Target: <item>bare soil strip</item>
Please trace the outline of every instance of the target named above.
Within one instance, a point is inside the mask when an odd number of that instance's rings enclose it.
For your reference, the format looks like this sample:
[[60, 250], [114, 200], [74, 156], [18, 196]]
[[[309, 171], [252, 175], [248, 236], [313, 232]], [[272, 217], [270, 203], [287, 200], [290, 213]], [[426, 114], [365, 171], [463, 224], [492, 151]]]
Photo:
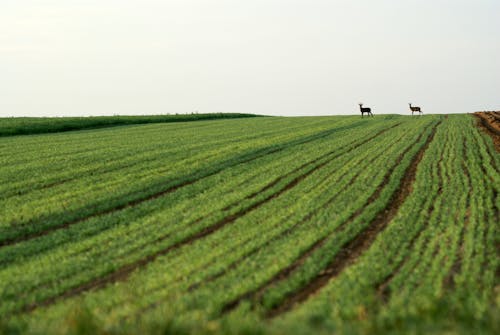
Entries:
[[472, 115], [477, 117], [479, 122], [480, 128], [492, 138], [497, 152], [500, 152], [500, 112], [477, 112]]
[[[427, 149], [434, 137], [439, 122], [433, 128], [425, 143], [413, 159], [402, 179], [398, 188], [393, 194], [386, 209], [380, 212], [370, 225], [352, 240], [342, 247], [342, 248], [326, 269], [319, 274], [305, 286], [288, 297], [279, 305], [271, 309], [267, 312], [266, 317], [271, 318], [275, 317], [292, 309], [294, 305], [303, 302], [323, 287], [333, 278], [340, 274], [344, 268], [352, 264], [373, 242], [378, 234], [383, 230], [396, 214], [402, 204], [406, 198], [411, 192], [418, 165]], [[373, 200], [377, 198], [388, 181], [393, 171], [392, 170], [384, 177], [384, 181], [372, 196]], [[404, 157], [402, 153], [400, 160]]]
[[[336, 132], [343, 130], [348, 127], [340, 127], [323, 131], [319, 133], [301, 138], [293, 140], [289, 142], [259, 149], [221, 163], [220, 166], [208, 172], [203, 171], [197, 172], [185, 177], [185, 181], [176, 184], [156, 193], [145, 196], [140, 196], [136, 199], [104, 210], [98, 210], [90, 215], [72, 220], [56, 226], [48, 227], [41, 231], [31, 233], [27, 235], [0, 241], [0, 247], [12, 245], [43, 236], [58, 230], [67, 228], [67, 227], [87, 221], [92, 218], [105, 215], [144, 203], [174, 192], [183, 187], [187, 186], [216, 174], [227, 168], [250, 162], [270, 154], [276, 153], [294, 145], [305, 144], [329, 136]], [[24, 224], [27, 226], [32, 226], [36, 227], [36, 222]], [[348, 128], [357, 127], [359, 124], [353, 124]]]

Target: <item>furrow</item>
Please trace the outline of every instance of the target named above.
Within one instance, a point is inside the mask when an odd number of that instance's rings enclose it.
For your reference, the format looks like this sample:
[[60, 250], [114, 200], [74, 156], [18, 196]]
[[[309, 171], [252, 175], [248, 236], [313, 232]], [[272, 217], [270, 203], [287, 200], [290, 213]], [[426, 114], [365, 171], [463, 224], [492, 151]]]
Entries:
[[491, 137], [494, 143], [496, 151], [500, 153], [500, 130], [499, 130], [491, 125], [488, 119], [481, 113], [474, 113], [473, 115], [478, 119], [480, 127], [485, 133]]
[[[401, 262], [398, 263], [393, 271], [381, 282], [376, 286], [377, 295], [379, 296], [383, 303], [387, 303], [390, 297], [390, 293], [389, 286], [395, 276], [398, 275], [411, 256], [411, 252], [408, 252]], [[440, 197], [442, 193], [443, 189], [443, 179], [442, 172], [440, 168], [441, 163], [444, 158], [444, 151], [442, 151], [439, 159], [436, 164], [436, 165], [439, 170], [439, 184], [437, 192], [437, 195], [432, 198], [429, 202], [431, 204], [428, 212], [427, 217], [431, 217], [435, 210], [435, 203], [436, 199]], [[411, 239], [408, 245], [405, 249], [410, 251], [413, 250], [415, 244], [420, 238], [427, 228], [427, 224], [424, 225]]]
[[[237, 307], [243, 300], [249, 299], [255, 302], [260, 299], [264, 292], [278, 282], [284, 280], [294, 271], [304, 264], [305, 261], [317, 250], [324, 245], [325, 242], [334, 234], [339, 232], [344, 228], [345, 224], [343, 224], [332, 232], [321, 238], [313, 244], [289, 266], [278, 272], [275, 276], [256, 289], [245, 293], [239, 296], [223, 306], [222, 313], [226, 313]], [[357, 211], [346, 220], [346, 222], [351, 222], [356, 217], [360, 215], [361, 211]], [[322, 206], [325, 208], [333, 202], [336, 198], [335, 196]], [[381, 190], [381, 188], [375, 197], [373, 194], [368, 201], [368, 203], [377, 197]], [[386, 183], [385, 179], [382, 185]], [[420, 136], [417, 141], [420, 140]], [[401, 157], [405, 154], [403, 153]]]
[[[273, 318], [291, 309], [296, 304], [304, 302], [310, 296], [318, 291], [332, 279], [342, 272], [342, 270], [353, 263], [372, 243], [378, 234], [383, 230], [396, 214], [402, 204], [412, 190], [412, 186], [414, 182], [417, 168], [426, 150], [432, 141], [434, 137], [439, 121], [433, 128], [430, 134], [420, 150], [414, 157], [398, 187], [391, 197], [388, 207], [380, 212], [367, 228], [346, 244], [327, 267], [305, 286], [288, 297], [279, 305], [269, 310], [266, 314], [266, 318]], [[399, 162], [384, 176], [384, 181], [375, 192], [372, 196], [371, 200], [375, 199], [379, 196], [384, 185], [388, 182], [393, 171]], [[399, 156], [401, 160], [406, 152]], [[416, 142], [418, 142], [423, 135], [422, 133]]]

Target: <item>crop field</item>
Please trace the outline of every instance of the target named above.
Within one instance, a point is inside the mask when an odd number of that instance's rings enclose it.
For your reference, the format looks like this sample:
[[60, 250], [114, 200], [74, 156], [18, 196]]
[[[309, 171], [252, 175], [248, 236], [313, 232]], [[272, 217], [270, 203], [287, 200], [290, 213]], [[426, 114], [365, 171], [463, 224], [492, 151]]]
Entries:
[[180, 122], [210, 120], [236, 118], [255, 117], [258, 115], [249, 114], [227, 113], [218, 113], [202, 114], [195, 113], [191, 114], [161, 115], [135, 116], [109, 116], [87, 117], [14, 117], [0, 119], [0, 137], [7, 136], [33, 134], [50, 133], [86, 129], [107, 127], [123, 125], [157, 123]]
[[405, 333], [500, 334], [500, 233], [500, 156], [495, 144], [495, 134], [488, 134], [473, 115], [436, 115], [414, 116], [378, 115], [371, 119], [358, 116], [313, 117], [265, 117], [186, 122], [143, 124], [45, 134], [0, 137], [0, 333], [57, 334], [396, 334]]

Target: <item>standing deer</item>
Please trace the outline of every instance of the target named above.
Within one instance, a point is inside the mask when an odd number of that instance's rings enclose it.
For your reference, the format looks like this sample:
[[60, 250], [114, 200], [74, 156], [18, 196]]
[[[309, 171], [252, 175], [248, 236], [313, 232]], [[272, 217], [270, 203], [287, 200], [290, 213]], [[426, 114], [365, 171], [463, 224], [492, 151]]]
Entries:
[[367, 113], [369, 117], [371, 115], [373, 118], [373, 115], [371, 111], [371, 108], [363, 107], [362, 108], [363, 104], [359, 102], [360, 110], [363, 118], [364, 113]]
[[412, 103], [409, 103], [409, 107], [412, 112], [412, 116], [414, 112], [417, 112], [421, 114], [424, 112], [422, 112], [420, 107], [416, 107], [416, 106], [414, 107], [410, 104]]

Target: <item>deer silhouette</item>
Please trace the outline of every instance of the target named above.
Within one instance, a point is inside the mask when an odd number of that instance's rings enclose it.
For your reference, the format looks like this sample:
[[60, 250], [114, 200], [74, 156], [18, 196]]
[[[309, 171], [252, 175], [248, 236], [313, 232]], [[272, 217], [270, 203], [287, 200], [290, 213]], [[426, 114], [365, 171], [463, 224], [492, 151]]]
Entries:
[[362, 116], [363, 118], [364, 113], [367, 113], [369, 117], [371, 115], [373, 118], [373, 115], [371, 111], [371, 108], [366, 107], [362, 107], [363, 105], [363, 103], [359, 103], [360, 109]]
[[419, 115], [423, 113], [420, 107], [412, 106], [410, 102], [409, 105], [409, 107], [412, 112], [412, 116], [414, 113], [415, 112], [421, 113]]

